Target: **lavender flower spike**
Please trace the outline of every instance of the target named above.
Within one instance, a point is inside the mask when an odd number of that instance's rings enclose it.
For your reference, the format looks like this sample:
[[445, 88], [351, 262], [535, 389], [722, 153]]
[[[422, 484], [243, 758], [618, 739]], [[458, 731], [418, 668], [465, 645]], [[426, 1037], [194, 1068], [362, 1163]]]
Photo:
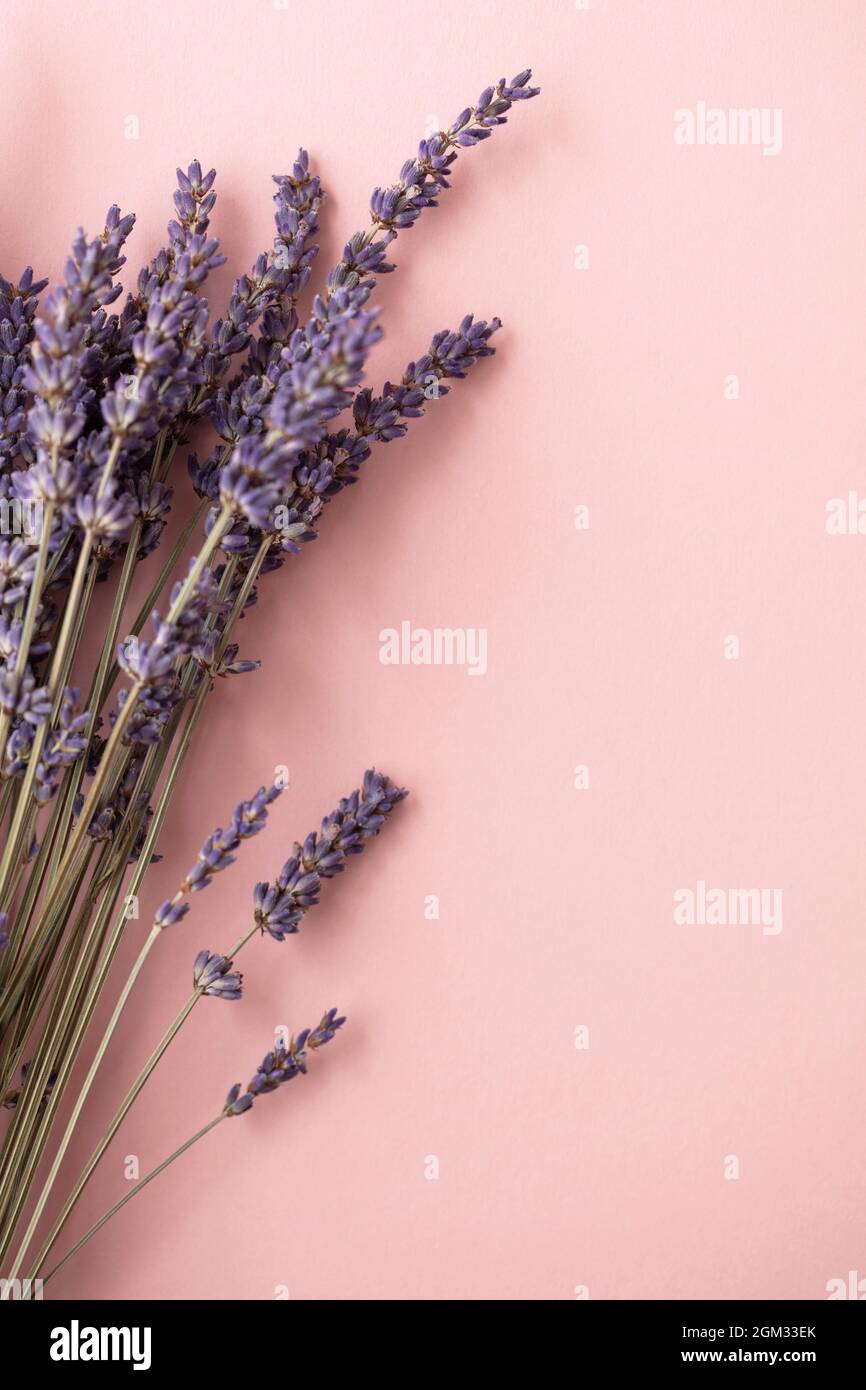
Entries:
[[325, 1012], [316, 1028], [304, 1030], [286, 1046], [280, 1044], [265, 1056], [245, 1092], [241, 1093], [241, 1086], [238, 1082], [232, 1087], [226, 1099], [223, 1114], [229, 1117], [241, 1114], [250, 1109], [258, 1095], [278, 1089], [283, 1084], [300, 1074], [306, 1074], [306, 1064], [307, 1052], [322, 1047], [333, 1038], [346, 1021], [345, 1016], [339, 1016], [336, 1007]]
[[285, 864], [274, 884], [258, 883], [254, 891], [254, 916], [259, 927], [278, 942], [297, 932], [307, 910], [318, 903], [322, 880], [333, 877], [345, 868], [347, 856], [361, 853], [369, 839], [374, 838], [385, 825], [392, 809], [409, 794], [406, 790], [390, 784], [388, 777], [370, 768], [364, 775], [362, 788], [341, 801], [336, 809], [323, 819], [320, 833], [310, 832], [303, 845], [295, 844], [293, 855]]
[[209, 885], [214, 875], [234, 863], [235, 853], [242, 841], [253, 837], [263, 829], [267, 820], [268, 808], [284, 789], [282, 785], [274, 784], [267, 788], [262, 786], [250, 800], [240, 802], [234, 811], [228, 829], [218, 827], [204, 842], [196, 863], [182, 881], [173, 899], [164, 902], [158, 909], [154, 919], [154, 926], [163, 929], [176, 923], [189, 911], [189, 905], [180, 901], [186, 894], [203, 890]]

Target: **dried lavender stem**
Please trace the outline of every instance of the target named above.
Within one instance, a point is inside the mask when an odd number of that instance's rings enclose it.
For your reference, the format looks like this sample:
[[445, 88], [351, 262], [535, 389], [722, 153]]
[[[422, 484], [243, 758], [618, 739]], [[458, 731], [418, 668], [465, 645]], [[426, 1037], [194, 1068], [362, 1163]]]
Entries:
[[[46, 571], [52, 524], [55, 510], [53, 504], [48, 503], [45, 507], [36, 564], [24, 617], [24, 624], [18, 648], [14, 670], [14, 679], [19, 682], [25, 669], [32, 639], [36, 615], [41, 599]], [[5, 755], [6, 745], [12, 717], [4, 711], [0, 716], [0, 760]], [[2, 900], [2, 871], [0, 871], [0, 900]]]
[[227, 505], [223, 504], [210, 532], [207, 537], [178, 593], [169, 610], [166, 620], [168, 625], [175, 623], [195, 590], [196, 585], [214, 552], [231, 524], [231, 513]]
[[[24, 779], [18, 795], [15, 815], [0, 865], [0, 903], [4, 900], [9, 871], [17, 855], [21, 830], [30, 809], [30, 799], [40, 757], [48, 732], [49, 724], [47, 720], [40, 725], [35, 734]], [[65, 610], [60, 634], [52, 663], [48, 685], [49, 695], [58, 700], [70, 640], [75, 624], [81, 616], [83, 590], [88, 568], [79, 564]], [[88, 532], [82, 554], [92, 546], [92, 533]], [[56, 709], [52, 712], [56, 718]]]
[[[31, 1116], [41, 1103], [50, 1075], [50, 1062], [43, 1058], [41, 1048], [28, 1075], [29, 1086], [25, 1087], [11, 1126], [4, 1139], [0, 1180], [0, 1208], [4, 1213], [4, 1219], [9, 1222], [9, 1211], [5, 1204], [9, 1197], [10, 1182], [14, 1183], [15, 1165], [18, 1161], [18, 1154], [28, 1140], [32, 1124]], [[4, 1257], [14, 1231], [14, 1224], [26, 1198], [26, 1188], [22, 1184], [15, 1193], [17, 1205], [0, 1249], [0, 1260]], [[87, 905], [83, 904], [69, 938], [74, 942], [87, 920]], [[50, 1034], [47, 1028], [42, 1040], [46, 1049], [50, 1044]], [[81, 885], [80, 879], [76, 886], [76, 895]]]
[[[161, 569], [130, 628], [130, 635], [137, 636], [150, 616], [161, 593], [187, 545], [193, 531], [197, 526], [208, 503], [206, 499], [201, 499], [182, 530], [170, 554]], [[110, 668], [104, 687], [104, 691], [110, 690], [119, 673], [119, 668], [115, 660]]]
[[[115, 852], [115, 863], [111, 872], [119, 875], [114, 891], [109, 896], [104, 898], [99, 908], [100, 920], [109, 914], [118, 895], [125, 875], [129, 849], [137, 831], [137, 824], [133, 822], [126, 839]], [[167, 737], [157, 750], [153, 749], [142, 771], [140, 783], [148, 779], [155, 783], [166, 760], [181, 714], [179, 707]], [[158, 828], [162, 821], [165, 805], [164, 799], [158, 808], [158, 816], [149, 830], [153, 831], [152, 838], [148, 841], [145, 854], [136, 865], [131, 892], [137, 892], [149, 862]], [[108, 952], [101, 966], [92, 1004], [88, 1000], [88, 1018], [106, 976], [122, 932], [126, 915], [121, 913]], [[92, 883], [90, 891], [94, 899], [102, 881]], [[68, 1051], [69, 1066], [74, 1063], [76, 1052], [71, 1047]], [[186, 751], [186, 745], [182, 744], [178, 756], [181, 764]], [[76, 1040], [76, 1049], [83, 1037], [84, 1025]], [[49, 1106], [54, 1098], [53, 1092]]]
[[[187, 722], [186, 728], [167, 780], [160, 797], [159, 805], [149, 828], [148, 839], [140, 855], [134, 878], [137, 886], [130, 891], [136, 892], [149, 863], [150, 857], [190, 742], [191, 737], [205, 701], [209, 688], [206, 683], [201, 688]], [[93, 1066], [84, 1083], [58, 1153], [58, 1167], [70, 1139], [79, 1115], [111, 1037], [134, 979], [130, 978], [120, 1007], [110, 1021]], [[267, 552], [267, 544], [263, 542], [237, 597], [232, 612], [227, 620], [223, 643], [227, 640], [234, 622], [242, 611], [259, 568]], [[50, 1174], [43, 1191], [43, 1205], [56, 1175], [56, 1169]], [[134, 967], [136, 978], [144, 959]], [[118, 925], [118, 931], [122, 930], [124, 919], [122, 915]], [[223, 583], [228, 584], [230, 576], [227, 572]], [[145, 956], [152, 945], [151, 940], [147, 945]]]
[[[37, 1272], [43, 1265], [60, 1232], [121, 1125], [161, 1059], [204, 993], [204, 988], [200, 987], [193, 990], [153, 1051], [124, 1098], [66, 1201], [33, 1266]], [[232, 961], [251, 939], [261, 931], [257, 924], [242, 937], [226, 955]]]
[[[112, 962], [123, 926], [123, 918], [116, 928], [107, 948], [103, 953], [94, 978], [93, 969], [105, 939], [112, 905], [125, 875], [128, 851], [138, 827], [132, 825], [126, 841], [126, 848], [115, 867], [115, 891], [103, 900], [87, 941], [83, 979], [75, 994], [56, 988], [53, 1009], [61, 1008], [55, 1026], [50, 1022], [43, 1035], [36, 1059], [41, 1059], [47, 1040], [58, 1037], [53, 1052], [46, 1052], [43, 1067], [52, 1067], [55, 1055], [62, 1058], [56, 1079], [58, 1084], [51, 1087], [29, 1127], [37, 1126], [36, 1134], [26, 1136], [35, 1146], [30, 1165], [34, 1172], [41, 1157], [66, 1080], [76, 1062], [78, 1052]], [[86, 928], [92, 905], [85, 902], [76, 931]], [[14, 1215], [16, 1222], [23, 1203], [23, 1195]]]
[[[61, 1163], [98, 1070], [134, 984], [160, 932], [156, 927], [150, 934], [121, 992], [121, 996], [104, 1033], [87, 1076], [83, 1083], [37, 1206], [40, 1215], [49, 1195]], [[190, 713], [174, 760], [163, 788], [130, 884], [129, 892], [136, 894], [140, 887], [164, 819], [173, 789], [179, 776], [197, 720], [202, 708], [207, 687], [203, 686]], [[20, 1247], [16, 1267], [20, 1266], [36, 1225], [32, 1222]], [[115, 947], [126, 924], [126, 913], [122, 910], [116, 923], [113, 940]]]
[[[86, 835], [95, 804], [109, 774], [112, 759], [120, 744], [127, 724], [132, 714], [141, 688], [137, 683], [130, 688], [129, 697], [119, 712], [93, 779], [86, 801], [55, 874], [49, 883], [41, 911], [45, 917], [62, 900], [68, 896], [69, 885], [67, 880]], [[3, 1019], [8, 1019], [10, 1009], [17, 1005], [23, 981], [20, 970], [17, 979], [15, 972], [4, 990], [3, 1001]]]
[[162, 929], [154, 926], [146, 939], [119, 996], [102, 1040], [97, 1050], [81, 1091], [74, 1105], [62, 1140], [58, 1148], [16, 1255], [9, 1277], [14, 1279], [23, 1262], [49, 1196], [73, 1132], [86, 1099], [126, 1003], [151, 950]]
[[[225, 1112], [221, 1112], [180, 1146], [132, 1188], [99, 1219], [75, 1244], [51, 1270], [43, 1279], [45, 1284], [58, 1273], [61, 1268], [128, 1202], [178, 1158], [183, 1154], [227, 1117]], [[8, 1287], [1, 1296], [8, 1297], [10, 1291]]]
[[57, 1218], [33, 1266], [37, 1270], [41, 1268], [54, 1245], [61, 1231], [119, 1128], [153, 1071], [203, 993], [203, 989], [197, 989], [188, 999], [164, 1035], [133, 1084], [83, 1170]]
[[[86, 747], [91, 745], [105, 696], [112, 682], [109, 676], [122, 617], [134, 574], [141, 531], [141, 520], [134, 523], [112, 607], [105, 639], [86, 703], [90, 716], [85, 735]], [[56, 804], [61, 807], [59, 837], [61, 843], [65, 841], [71, 821], [75, 799], [84, 777], [85, 762], [83, 758], [67, 770]], [[41, 890], [44, 864], [37, 881], [37, 890]]]

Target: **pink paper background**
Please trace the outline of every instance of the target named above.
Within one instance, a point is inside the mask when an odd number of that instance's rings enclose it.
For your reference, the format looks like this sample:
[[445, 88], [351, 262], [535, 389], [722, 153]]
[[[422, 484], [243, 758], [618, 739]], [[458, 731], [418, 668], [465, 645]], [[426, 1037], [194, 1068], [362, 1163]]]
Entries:
[[[155, 252], [168, 216], [174, 166], [196, 155], [219, 170], [215, 228], [231, 259], [210, 293], [214, 306], [272, 236], [270, 177], [306, 145], [328, 189], [320, 273], [364, 219], [369, 188], [392, 180], [429, 122], [445, 125], [487, 82], [531, 63], [544, 93], [457, 165], [454, 189], [396, 247], [397, 272], [376, 292], [387, 331], [370, 378], [377, 385], [467, 310], [504, 318], [498, 356], [368, 464], [363, 482], [329, 511], [320, 542], [266, 584], [242, 640], [264, 671], [219, 689], [128, 946], [130, 953], [207, 832], [283, 762], [292, 778], [267, 831], [159, 945], [73, 1152], [78, 1162], [185, 995], [197, 949], [226, 949], [248, 920], [250, 891], [373, 761], [413, 789], [385, 836], [333, 886], [297, 938], [247, 948], [245, 1003], [203, 1002], [148, 1088], [81, 1205], [76, 1234], [125, 1189], [124, 1156], [137, 1154], [143, 1173], [215, 1111], [233, 1080], [248, 1078], [280, 1023], [299, 1029], [337, 1002], [351, 1023], [304, 1080], [218, 1131], [125, 1210], [53, 1286], [57, 1296], [273, 1299], [284, 1285], [291, 1299], [572, 1299], [580, 1285], [594, 1298], [824, 1298], [827, 1280], [865, 1269], [866, 1145], [862, 1077], [866, 784], [863, 714], [866, 538], [826, 535], [825, 502], [863, 485], [864, 143], [862, 65], [866, 12], [856, 0], [705, 0], [461, 3], [235, 0], [6, 0], [1, 267], [10, 276], [27, 261], [56, 278], [76, 224], [96, 232], [109, 201], [138, 212], [130, 269]], [[696, 103], [783, 108], [784, 150], [774, 159], [753, 148], [677, 148], [672, 111]], [[378, 632], [406, 618], [416, 625], [489, 629], [489, 673], [380, 665]], [[703, 878], [713, 885], [782, 887], [785, 929], [674, 925], [673, 891]], [[590, 507], [590, 530], [575, 530], [574, 507]], [[576, 764], [589, 765], [590, 789], [574, 789]], [[740, 1179], [724, 1179], [726, 1155], [739, 1156]], [[728, 374], [740, 377], [740, 400], [724, 399]], [[574, 269], [576, 245], [589, 246], [589, 270]], [[424, 919], [429, 894], [440, 897], [440, 920]], [[728, 635], [740, 638], [739, 660], [723, 658]], [[140, 139], [124, 138], [126, 116], [139, 117]]]

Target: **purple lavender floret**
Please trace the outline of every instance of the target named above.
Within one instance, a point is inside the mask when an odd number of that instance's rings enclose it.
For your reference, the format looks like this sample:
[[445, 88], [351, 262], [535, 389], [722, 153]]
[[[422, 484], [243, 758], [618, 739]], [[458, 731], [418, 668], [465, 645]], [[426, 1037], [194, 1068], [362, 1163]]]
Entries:
[[280, 784], [274, 784], [269, 787], [262, 786], [249, 800], [240, 802], [233, 812], [228, 829], [217, 828], [205, 841], [195, 865], [184, 878], [174, 898], [161, 904], [154, 918], [154, 925], [163, 930], [185, 917], [190, 905], [181, 901], [186, 894], [204, 890], [210, 883], [214, 875], [228, 867], [235, 861], [235, 853], [243, 841], [257, 835], [264, 827], [267, 821], [269, 807], [284, 789]]
[[194, 963], [194, 988], [201, 990], [202, 994], [229, 1000], [236, 1000], [242, 998], [242, 974], [231, 971], [232, 961], [221, 955], [209, 953], [206, 949], [199, 952]]
[[273, 263], [287, 275], [280, 297], [263, 313], [261, 333], [252, 346], [248, 361], [242, 373], [243, 377], [262, 375], [278, 360], [282, 347], [287, 346], [297, 326], [296, 302], [311, 276], [311, 267], [320, 249], [313, 239], [318, 234], [318, 213], [324, 197], [319, 178], [309, 173], [309, 155], [301, 148], [290, 175], [273, 175], [273, 181], [277, 185], [275, 222], [277, 235], [274, 244]]
[[154, 926], [164, 929], [174, 925], [185, 917], [191, 908], [189, 903], [171, 901], [167, 900], [161, 904], [154, 916]]
[[184, 893], [201, 891], [209, 885], [214, 875], [228, 867], [235, 861], [235, 853], [243, 840], [253, 837], [263, 829], [267, 820], [268, 808], [284, 789], [280, 784], [273, 784], [269, 787], [261, 787], [250, 800], [240, 802], [234, 811], [228, 828], [224, 830], [220, 827], [209, 836], [202, 846], [197, 863], [184, 878], [179, 890]]
[[26, 424], [27, 391], [24, 381], [30, 347], [34, 334], [34, 321], [39, 295], [48, 283], [47, 279], [34, 282], [32, 267], [26, 267], [16, 286], [0, 276], [0, 472], [5, 472], [18, 452], [20, 438]]
[[319, 1049], [333, 1039], [346, 1020], [345, 1016], [339, 1016], [336, 1007], [325, 1012], [316, 1028], [304, 1030], [287, 1045], [280, 1044], [263, 1058], [254, 1076], [243, 1094], [240, 1083], [236, 1083], [227, 1094], [223, 1113], [227, 1116], [240, 1115], [251, 1108], [257, 1096], [276, 1090], [286, 1082], [307, 1071], [307, 1052]]
[[[152, 637], [127, 636], [117, 647], [116, 656], [119, 667], [138, 687], [136, 708], [124, 732], [124, 744], [158, 744], [172, 711], [184, 697], [184, 688], [177, 670], [185, 658], [199, 654], [209, 618], [225, 614], [231, 606], [230, 599], [221, 599], [219, 592], [219, 575], [207, 567], [198, 578], [184, 607], [171, 623], [155, 610], [151, 615]], [[125, 687], [118, 694], [116, 705], [109, 718], [113, 726], [131, 692]], [[179, 581], [173, 586], [169, 601], [173, 607], [183, 587]]]
[[[475, 107], [466, 108], [449, 129], [421, 142], [416, 158], [405, 163], [397, 183], [386, 189], [376, 188], [371, 196], [371, 225], [367, 231], [357, 233], [348, 241], [341, 260], [330, 272], [326, 297], [318, 302], [329, 313], [331, 299], [348, 290], [353, 297], [373, 289], [376, 275], [394, 270], [385, 253], [400, 229], [412, 226], [425, 208], [437, 205], [438, 194], [449, 186], [448, 173], [460, 150], [489, 137], [494, 127], [503, 124], [513, 103], [533, 97], [539, 90], [528, 85], [532, 72], [524, 70], [509, 83], [504, 78], [481, 93]], [[237, 513], [237, 522], [223, 543], [227, 551], [251, 551], [255, 540], [248, 532], [266, 529], [263, 519], [273, 494], [274, 475], [282, 461], [272, 455], [270, 471], [262, 467], [269, 450], [247, 445], [242, 456], [236, 451], [243, 441], [272, 427], [270, 398], [305, 338], [315, 348], [321, 325], [321, 309], [317, 307], [306, 328], [283, 338], [285, 349], [276, 357], [272, 346], [254, 358], [261, 371], [244, 376], [229, 396], [221, 395], [214, 408], [214, 423], [224, 442], [236, 445], [222, 497]], [[281, 546], [286, 553], [297, 553], [301, 544], [316, 538], [315, 520], [327, 500], [342, 488], [370, 451], [363, 443], [356, 454], [305, 463], [295, 491], [302, 496], [283, 497], [280, 504]], [[226, 469], [218, 449], [201, 469], [195, 459], [189, 461], [194, 483], [201, 496], [213, 497]], [[371, 427], [370, 437], [385, 442], [406, 432], [395, 402], [383, 414], [397, 411], [391, 424], [383, 422], [379, 431]], [[301, 183], [307, 163], [294, 171]], [[409, 402], [403, 420], [414, 416]], [[465, 374], [455, 362], [453, 376]], [[499, 325], [495, 320], [487, 335]], [[265, 569], [278, 567], [269, 561]], [[289, 182], [277, 178], [278, 186]]]
[[4, 951], [7, 947], [9, 943], [9, 937], [6, 931], [6, 927], [8, 920], [8, 913], [4, 911], [0, 913], [0, 952]]
[[0, 606], [14, 608], [29, 592], [36, 563], [36, 554], [23, 539], [15, 538], [10, 540], [0, 538]]
[[408, 795], [407, 791], [391, 784], [387, 776], [370, 769], [364, 774], [362, 787], [340, 802], [337, 808], [323, 819], [320, 832], [311, 832], [303, 844], [296, 843], [292, 857], [287, 861], [273, 885], [261, 881], [254, 889], [254, 918], [263, 933], [267, 932], [278, 942], [297, 932], [307, 910], [318, 903], [322, 880], [331, 878], [345, 869], [347, 856], [361, 853], [368, 841], [378, 835], [394, 807]]
[[166, 524], [173, 496], [173, 489], [159, 482], [152, 482], [149, 477], [140, 476], [136, 481], [134, 493], [129, 497], [136, 519], [142, 524], [137, 552], [139, 561], [144, 559], [158, 547]]
[[169, 223], [168, 232], [172, 249], [179, 254], [187, 249], [193, 236], [202, 235], [208, 230], [209, 215], [216, 203], [216, 193], [212, 191], [216, 176], [216, 170], [212, 169], [204, 176], [199, 160], [193, 160], [185, 174], [179, 167], [176, 171], [178, 187], [172, 196], [178, 220]]
[[89, 243], [80, 229], [65, 267], [65, 282], [52, 291], [45, 303], [46, 318], [38, 320], [24, 383], [35, 399], [28, 415], [28, 455], [32, 462], [27, 478], [29, 495], [47, 500], [56, 492], [59, 478], [65, 478], [64, 495], [73, 496], [79, 473], [73, 461], [71, 449], [87, 422], [87, 413], [94, 399], [93, 383], [99, 382], [104, 359], [98, 339], [102, 321], [93, 318], [121, 292], [113, 277], [126, 261], [120, 251], [134, 224], [134, 215], [122, 217], [117, 207], [108, 210], [104, 234]]
[[1, 670], [0, 675], [0, 711], [11, 716], [16, 716], [35, 728], [42, 724], [51, 712], [51, 702], [46, 686], [39, 686], [31, 672], [27, 671], [17, 680], [13, 670]]
[[331, 271], [328, 283], [331, 289], [369, 275], [388, 273], [395, 268], [384, 257], [399, 230], [411, 227], [425, 208], [437, 206], [438, 194], [449, 187], [448, 174], [458, 155], [458, 147], [469, 147], [490, 136], [494, 127], [505, 123], [513, 102], [534, 97], [540, 89], [527, 86], [532, 72], [526, 69], [508, 83], [504, 78], [481, 94], [475, 107], [464, 109], [450, 128], [422, 141], [415, 158], [404, 163], [398, 182], [385, 189], [375, 188], [370, 198], [371, 228], [365, 233], [356, 233], [345, 246], [342, 260]]
[[[13, 1109], [17, 1106], [23, 1092], [31, 1066], [30, 1061], [25, 1061], [20, 1067], [20, 1084], [7, 1092], [0, 1102], [4, 1108]], [[52, 1070], [49, 1074], [44, 1092], [40, 1099], [40, 1105], [45, 1105], [56, 1083], [58, 1074], [56, 1070]]]
[[281, 351], [289, 368], [282, 377], [266, 417], [267, 433], [242, 439], [219, 477], [220, 499], [223, 505], [255, 528], [264, 529], [285, 495], [291, 466], [301, 451], [315, 443], [323, 431], [323, 422], [341, 412], [351, 401], [351, 391], [359, 382], [366, 356], [382, 334], [372, 314], [359, 309], [360, 296], [344, 295], [333, 314], [319, 301], [323, 317], [313, 350], [301, 339]]
[[89, 722], [89, 712], [76, 712], [80, 696], [79, 689], [65, 688], [63, 694], [57, 718], [49, 732], [38, 763], [34, 791], [34, 798], [38, 806], [46, 805], [56, 794], [65, 769], [79, 760], [83, 755], [86, 748], [86, 733]]

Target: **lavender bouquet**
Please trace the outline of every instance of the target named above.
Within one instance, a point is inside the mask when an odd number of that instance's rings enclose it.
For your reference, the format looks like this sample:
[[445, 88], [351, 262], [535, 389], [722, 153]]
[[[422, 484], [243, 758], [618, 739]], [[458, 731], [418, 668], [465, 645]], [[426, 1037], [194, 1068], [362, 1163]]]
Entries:
[[[192, 967], [192, 989], [61, 1202], [54, 1194], [65, 1157], [125, 1005], [157, 940], [188, 913], [191, 899], [235, 860], [243, 841], [262, 830], [281, 783], [262, 788], [209, 836], [173, 897], [157, 907], [132, 969], [122, 983], [112, 969], [119, 946], [136, 924], [143, 885], [205, 704], [222, 679], [251, 673], [260, 663], [240, 654], [234, 631], [265, 580], [318, 535], [325, 506], [357, 478], [374, 445], [396, 439], [480, 359], [491, 355], [499, 320], [463, 322], [434, 336], [427, 350], [377, 394], [361, 384], [368, 355], [382, 333], [371, 298], [398, 234], [439, 201], [459, 152], [488, 138], [516, 103], [536, 95], [529, 70], [489, 88], [446, 129], [423, 141], [393, 186], [372, 193], [368, 228], [352, 236], [304, 318], [298, 306], [311, 278], [323, 191], [302, 150], [289, 174], [276, 176], [274, 247], [237, 279], [224, 317], [212, 322], [204, 290], [209, 272], [225, 261], [209, 229], [216, 179], [195, 161], [178, 176], [167, 244], [141, 272], [120, 313], [111, 313], [134, 219], [112, 206], [96, 239], [77, 233], [61, 284], [48, 293], [29, 267], [15, 284], [0, 278], [0, 954], [0, 1095], [9, 1117], [0, 1157], [0, 1270], [5, 1298], [18, 1279], [49, 1278], [128, 1200], [211, 1129], [251, 1108], [256, 1098], [305, 1072], [308, 1056], [332, 1039], [345, 1020], [330, 1008], [317, 1024], [270, 1050], [245, 1090], [235, 1084], [214, 1117], [114, 1205], [59, 1261], [53, 1251], [86, 1184], [148, 1079], [199, 999], [239, 1000], [243, 986], [234, 961], [254, 935], [283, 941], [317, 902], [322, 885], [382, 829], [405, 792], [374, 771], [293, 852], [273, 882], [255, 886], [249, 930], [223, 953], [200, 950]], [[89, 668], [79, 649], [92, 634], [94, 593], [103, 582], [111, 587], [111, 607]], [[213, 440], [203, 460], [193, 453], [178, 477], [177, 455], [191, 436], [209, 428]], [[160, 544], [179, 486], [184, 521], [168, 554]], [[129, 602], [141, 565], [153, 581], [137, 613]], [[115, 1003], [101, 1038], [92, 1036], [93, 1013], [106, 997]], [[69, 1083], [74, 1069], [90, 1062], [78, 1090]]]

